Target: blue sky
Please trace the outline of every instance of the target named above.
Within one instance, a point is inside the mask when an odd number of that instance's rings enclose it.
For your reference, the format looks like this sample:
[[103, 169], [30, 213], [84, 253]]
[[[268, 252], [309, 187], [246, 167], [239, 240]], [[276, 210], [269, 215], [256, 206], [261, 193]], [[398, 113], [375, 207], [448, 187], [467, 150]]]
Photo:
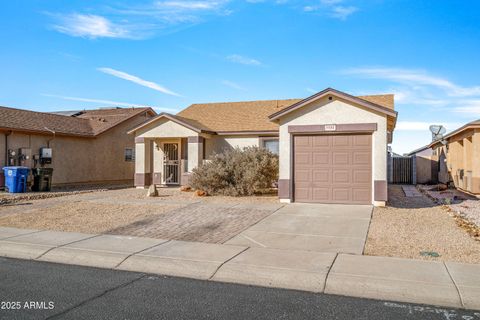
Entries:
[[449, 132], [464, 123], [480, 118], [480, 1], [284, 0], [236, 0], [82, 1], [26, 1], [2, 1], [0, 13], [0, 36], [2, 47], [0, 51], [0, 105], [43, 111], [65, 110], [114, 106], [145, 105], [173, 113], [195, 102], [231, 101], [306, 97], [329, 86], [353, 94], [395, 93], [399, 117], [392, 148], [401, 154], [430, 142], [429, 124], [444, 124]]

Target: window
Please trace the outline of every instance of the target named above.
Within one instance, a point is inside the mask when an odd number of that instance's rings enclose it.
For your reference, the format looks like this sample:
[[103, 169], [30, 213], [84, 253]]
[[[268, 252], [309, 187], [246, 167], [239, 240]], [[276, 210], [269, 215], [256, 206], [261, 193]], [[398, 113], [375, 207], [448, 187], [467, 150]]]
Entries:
[[135, 149], [131, 148], [125, 148], [125, 150], [124, 157], [126, 162], [131, 162], [135, 161]]
[[279, 142], [278, 138], [273, 138], [271, 139], [262, 139], [262, 147], [272, 152], [273, 153], [278, 155], [279, 153]]

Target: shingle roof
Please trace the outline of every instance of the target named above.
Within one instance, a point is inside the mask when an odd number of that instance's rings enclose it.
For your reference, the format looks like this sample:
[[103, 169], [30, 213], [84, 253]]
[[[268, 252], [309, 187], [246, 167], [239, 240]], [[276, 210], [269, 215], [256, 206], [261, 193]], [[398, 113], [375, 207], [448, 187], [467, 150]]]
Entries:
[[106, 109], [90, 110], [86, 110], [80, 115], [76, 116], [76, 118], [83, 119], [89, 121], [91, 127], [94, 135], [97, 135], [113, 127], [134, 116], [147, 112], [154, 114], [156, 113], [150, 108], [118, 108], [114, 109]]
[[40, 112], [4, 107], [0, 107], [0, 129], [44, 133], [50, 133], [52, 129], [57, 134], [91, 137], [96, 136], [109, 129], [134, 116], [146, 112], [156, 113], [150, 108], [126, 108], [91, 110], [84, 110], [79, 116], [69, 116]]
[[357, 96], [357, 97], [362, 99], [379, 105], [394, 110], [394, 94], [383, 94], [379, 95], [371, 95]]
[[177, 116], [195, 121], [199, 123], [202, 129], [216, 132], [229, 131], [273, 131], [278, 130], [278, 124], [269, 121], [268, 116], [273, 113], [301, 100], [299, 99], [289, 99], [287, 100], [274, 100], [256, 101], [234, 102], [209, 103], [203, 104], [194, 104], [178, 113]]
[[[296, 103], [304, 99], [288, 99], [286, 100], [272, 100], [256, 101], [234, 102], [222, 102], [216, 103], [194, 104], [178, 113], [176, 117], [181, 118], [186, 122], [193, 121], [192, 125], [200, 129], [208, 131], [221, 132], [256, 131], [278, 131], [278, 124], [269, 120], [270, 115]], [[379, 95], [359, 96], [358, 98], [374, 103], [389, 109], [394, 109], [394, 94], [386, 94], [384, 95]]]

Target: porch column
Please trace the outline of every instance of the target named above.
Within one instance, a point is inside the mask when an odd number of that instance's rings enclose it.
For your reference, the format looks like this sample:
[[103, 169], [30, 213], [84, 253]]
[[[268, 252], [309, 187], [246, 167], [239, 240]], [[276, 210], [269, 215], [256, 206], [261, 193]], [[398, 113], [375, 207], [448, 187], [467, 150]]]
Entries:
[[201, 164], [203, 160], [203, 150], [204, 138], [200, 136], [192, 136], [188, 137], [188, 171], [190, 172], [195, 168]]
[[141, 137], [135, 137], [135, 176], [134, 183], [135, 187], [139, 188], [143, 188], [151, 184], [152, 172], [152, 141]]

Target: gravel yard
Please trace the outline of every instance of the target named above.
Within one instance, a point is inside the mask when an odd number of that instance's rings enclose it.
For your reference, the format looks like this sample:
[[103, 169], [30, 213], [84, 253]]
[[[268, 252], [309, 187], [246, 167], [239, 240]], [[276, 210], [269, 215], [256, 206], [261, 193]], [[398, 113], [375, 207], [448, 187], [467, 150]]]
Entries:
[[[476, 241], [463, 229], [457, 225], [454, 215], [445, 208], [436, 204], [425, 195], [417, 197], [406, 197], [400, 186], [392, 184], [389, 188], [389, 206], [382, 208], [375, 208], [373, 214], [365, 248], [365, 255], [385, 256], [444, 261], [454, 261], [470, 263], [480, 263], [480, 241]], [[431, 256], [427, 253], [437, 253], [438, 257]]]
[[462, 218], [470, 222], [480, 228], [480, 201], [478, 198], [455, 189], [450, 189], [442, 191], [437, 191], [435, 187], [423, 185], [419, 187], [420, 189], [434, 199], [439, 203], [443, 203], [448, 202], [447, 207], [448, 207]]
[[37, 192], [15, 193], [11, 193], [4, 191], [0, 191], [0, 205], [10, 204], [23, 201], [45, 199], [86, 193], [103, 191], [128, 188], [132, 186], [124, 184], [119, 185], [115, 185], [109, 184], [105, 185], [101, 184], [85, 184], [87, 185], [75, 186], [69, 186], [53, 187], [50, 192]]
[[106, 233], [169, 239], [211, 242], [223, 242], [264, 218], [280, 207], [276, 196], [248, 197], [196, 197], [190, 192], [181, 192], [176, 188], [160, 188], [158, 197], [146, 197], [146, 190], [129, 188], [125, 189], [92, 192], [38, 200], [26, 200], [0, 205], [0, 226], [88, 233]]

